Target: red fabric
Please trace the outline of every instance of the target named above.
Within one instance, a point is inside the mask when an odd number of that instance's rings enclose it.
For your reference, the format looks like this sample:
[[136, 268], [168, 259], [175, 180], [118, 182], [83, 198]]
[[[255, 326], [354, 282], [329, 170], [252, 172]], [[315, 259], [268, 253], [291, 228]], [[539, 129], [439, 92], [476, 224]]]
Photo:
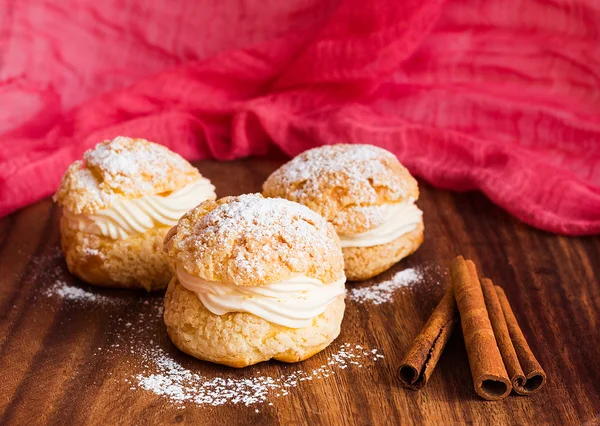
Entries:
[[164, 144], [190, 159], [215, 158], [224, 160], [268, 153], [274, 146], [291, 156], [313, 146], [338, 142], [371, 143], [390, 149], [415, 174], [440, 187], [460, 190], [479, 189], [496, 203], [532, 226], [569, 235], [600, 233], [600, 2], [593, 0], [371, 0], [212, 0], [147, 1], [127, 0], [4, 0], [0, 7], [0, 215], [4, 215], [54, 192], [66, 167], [97, 142], [118, 135], [144, 137]]

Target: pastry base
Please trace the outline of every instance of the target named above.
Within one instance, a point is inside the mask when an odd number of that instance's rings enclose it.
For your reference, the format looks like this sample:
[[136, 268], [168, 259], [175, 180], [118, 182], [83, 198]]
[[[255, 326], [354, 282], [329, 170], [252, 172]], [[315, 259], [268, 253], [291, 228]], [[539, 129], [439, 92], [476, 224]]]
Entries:
[[117, 288], [142, 289], [150, 291], [165, 289], [172, 276], [172, 269], [167, 256], [163, 249], [163, 241], [169, 229], [168, 227], [154, 228], [144, 233], [122, 240], [114, 240], [105, 237], [74, 230], [68, 227], [65, 219], [61, 218], [60, 226], [61, 232], [61, 245], [69, 271], [87, 283], [99, 286]]
[[339, 335], [345, 307], [344, 296], [340, 296], [330, 304], [324, 313], [314, 318], [311, 326], [299, 329], [294, 329], [272, 323], [249, 313], [229, 313], [221, 316], [213, 314], [204, 307], [196, 294], [183, 287], [175, 277], [169, 285], [165, 298], [164, 320], [171, 340], [180, 350], [199, 359], [238, 368], [244, 367], [272, 359], [290, 363], [302, 361], [323, 350]]

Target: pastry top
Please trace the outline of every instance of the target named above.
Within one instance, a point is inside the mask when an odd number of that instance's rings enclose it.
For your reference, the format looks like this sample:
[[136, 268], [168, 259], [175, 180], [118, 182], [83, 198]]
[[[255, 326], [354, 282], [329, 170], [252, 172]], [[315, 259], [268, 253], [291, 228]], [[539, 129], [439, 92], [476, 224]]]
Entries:
[[149, 195], [162, 194], [176, 190], [201, 177], [197, 169], [179, 155], [161, 145], [144, 140], [118, 136], [114, 140], [102, 142], [84, 153], [83, 161], [75, 161], [65, 172], [55, 198], [59, 204], [75, 214], [91, 214], [109, 207], [116, 201], [138, 198]]
[[419, 194], [417, 182], [395, 156], [387, 150], [370, 145], [354, 144], [338, 144], [324, 146], [305, 151], [275, 171], [263, 184], [263, 195], [270, 197], [279, 197], [298, 202], [317, 212], [334, 225], [338, 233], [343, 234], [361, 233], [384, 223], [386, 212], [385, 205], [391, 203], [412, 202], [418, 198]]
[[226, 283], [241, 286], [260, 286], [283, 281], [299, 275], [320, 280], [324, 285], [343, 279], [343, 257], [338, 236], [332, 226], [316, 213], [301, 205], [284, 199], [268, 199], [259, 194], [247, 194], [242, 196], [227, 197], [214, 201], [205, 201], [185, 214], [165, 238], [165, 250], [175, 261], [176, 265], [188, 274], [209, 281]]

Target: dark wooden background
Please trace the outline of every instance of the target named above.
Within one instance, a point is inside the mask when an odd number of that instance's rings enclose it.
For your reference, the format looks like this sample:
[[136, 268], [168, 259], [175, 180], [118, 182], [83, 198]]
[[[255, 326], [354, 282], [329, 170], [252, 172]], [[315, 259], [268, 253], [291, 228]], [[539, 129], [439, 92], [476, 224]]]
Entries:
[[[425, 213], [426, 239], [420, 250], [371, 283], [387, 279], [405, 267], [426, 267], [425, 281], [396, 292], [391, 303], [379, 305], [348, 303], [341, 336], [328, 350], [295, 367], [273, 362], [241, 370], [211, 365], [182, 355], [170, 344], [159, 321], [155, 330], [122, 327], [123, 320], [148, 308], [142, 301], [158, 304], [162, 295], [92, 289], [97, 294], [121, 300], [112, 306], [83, 305], [44, 296], [58, 273], [71, 285], [81, 285], [67, 273], [57, 250], [59, 241], [58, 211], [49, 198], [0, 220], [0, 424], [22, 425], [43, 424], [169, 424], [173, 423], [222, 424], [438, 424], [461, 423], [484, 424], [600, 424], [600, 348], [599, 337], [600, 288], [596, 277], [600, 276], [600, 237], [570, 238], [537, 231], [517, 221], [477, 193], [458, 194], [434, 189], [421, 182], [422, 195], [418, 203]], [[529, 397], [510, 396], [501, 402], [487, 402], [478, 398], [473, 389], [467, 358], [460, 331], [453, 335], [428, 385], [419, 393], [401, 388], [395, 376], [401, 358], [443, 293], [446, 266], [457, 253], [473, 259], [482, 271], [505, 289], [529, 343], [548, 375], [547, 385], [540, 393]], [[188, 368], [195, 369], [205, 376], [242, 377], [257, 374], [281, 374], [300, 368], [309, 371], [323, 364], [324, 357], [346, 342], [380, 350], [386, 357], [363, 367], [338, 370], [335, 375], [291, 388], [289, 395], [250, 407], [228, 404], [217, 407], [188, 403], [181, 409], [167, 399], [144, 390], [131, 390], [125, 379], [138, 373], [138, 354], [108, 350], [117, 341], [129, 339], [128, 333], [144, 339], [154, 339]], [[258, 191], [262, 182], [279, 163], [274, 161], [249, 160], [229, 163], [199, 162], [198, 168], [216, 184], [218, 196]]]

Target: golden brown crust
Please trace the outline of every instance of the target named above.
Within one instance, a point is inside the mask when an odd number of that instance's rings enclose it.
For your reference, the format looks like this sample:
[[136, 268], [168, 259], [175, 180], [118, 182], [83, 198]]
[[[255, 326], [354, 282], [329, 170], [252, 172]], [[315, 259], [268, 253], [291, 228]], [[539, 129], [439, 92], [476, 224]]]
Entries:
[[132, 236], [124, 240], [114, 240], [109, 238], [74, 230], [67, 225], [66, 220], [63, 216], [60, 222], [62, 248], [69, 271], [84, 281], [94, 285], [106, 287], [131, 288], [138, 288], [150, 291], [164, 289], [167, 285], [172, 276], [172, 268], [167, 257], [162, 248], [162, 242], [169, 229], [168, 227], [153, 228], [145, 233]]
[[216, 201], [205, 201], [184, 215], [174, 229], [170, 231], [165, 240], [165, 250], [178, 266], [183, 268], [187, 273], [209, 281], [224, 282], [244, 286], [258, 286], [281, 281], [298, 274], [318, 279], [327, 284], [339, 280], [343, 275], [343, 258], [338, 237], [333, 227], [320, 216], [304, 206], [282, 199], [266, 199], [259, 194], [248, 194], [235, 197], [226, 197]]
[[161, 145], [144, 140], [124, 137], [118, 137], [111, 141], [104, 141], [84, 154], [84, 160], [75, 162], [66, 170], [54, 200], [75, 214], [81, 213], [90, 214], [106, 208], [117, 200], [137, 198], [176, 190], [197, 179], [201, 176], [198, 170], [180, 156]]
[[274, 359], [285, 362], [296, 362], [304, 360], [319, 352], [329, 345], [339, 334], [345, 306], [344, 296], [340, 296], [330, 304], [324, 313], [314, 318], [311, 326], [304, 328], [294, 329], [274, 324], [249, 313], [229, 313], [221, 316], [213, 314], [204, 307], [196, 294], [186, 289], [174, 278], [169, 285], [165, 299], [164, 319], [169, 336], [175, 345], [185, 353], [200, 359], [239, 368]]
[[299, 155], [272, 173], [263, 185], [263, 194], [268, 197], [279, 197], [298, 202], [319, 213], [335, 226], [336, 231], [341, 234], [353, 234], [363, 232], [380, 225], [384, 219], [384, 211], [380, 205], [418, 199], [419, 194], [417, 182], [392, 153], [381, 148], [369, 145], [336, 144], [312, 149]]
[[422, 243], [424, 238], [423, 234], [424, 228], [422, 221], [416, 229], [408, 233], [389, 243], [370, 247], [349, 247], [343, 248], [344, 259], [345, 263], [345, 272], [348, 279], [354, 281], [364, 280], [375, 276], [383, 272], [405, 257], [415, 252]]

